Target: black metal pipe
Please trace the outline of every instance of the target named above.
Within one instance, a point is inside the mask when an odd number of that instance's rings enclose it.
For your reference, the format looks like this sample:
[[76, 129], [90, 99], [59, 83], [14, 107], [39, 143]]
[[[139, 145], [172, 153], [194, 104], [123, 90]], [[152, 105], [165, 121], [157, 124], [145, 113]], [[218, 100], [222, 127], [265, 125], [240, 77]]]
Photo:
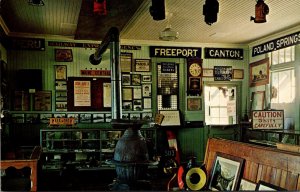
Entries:
[[121, 78], [120, 61], [119, 57], [120, 53], [119, 36], [119, 31], [116, 27], [112, 27], [107, 33], [104, 38], [100, 45], [94, 54], [90, 55], [89, 59], [91, 64], [96, 65], [100, 64], [102, 57], [102, 55], [110, 45], [110, 57], [111, 77], [111, 105], [112, 119], [121, 119], [122, 108], [121, 103], [122, 99], [121, 88]]

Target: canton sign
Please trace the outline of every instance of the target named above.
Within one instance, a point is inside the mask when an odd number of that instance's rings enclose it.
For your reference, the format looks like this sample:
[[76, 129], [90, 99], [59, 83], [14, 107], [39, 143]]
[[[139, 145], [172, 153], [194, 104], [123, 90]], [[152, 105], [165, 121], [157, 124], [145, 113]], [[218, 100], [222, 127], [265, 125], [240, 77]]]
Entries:
[[201, 58], [201, 48], [193, 47], [164, 47], [150, 46], [150, 57], [158, 57], [177, 58], [182, 58], [197, 57]]
[[253, 47], [252, 50], [252, 57], [270, 52], [274, 51], [291, 46], [295, 45], [300, 43], [300, 32], [298, 32], [279, 38], [275, 39], [259, 45]]
[[230, 59], [243, 60], [243, 49], [239, 49], [225, 48], [205, 48], [205, 58], [223, 59]]

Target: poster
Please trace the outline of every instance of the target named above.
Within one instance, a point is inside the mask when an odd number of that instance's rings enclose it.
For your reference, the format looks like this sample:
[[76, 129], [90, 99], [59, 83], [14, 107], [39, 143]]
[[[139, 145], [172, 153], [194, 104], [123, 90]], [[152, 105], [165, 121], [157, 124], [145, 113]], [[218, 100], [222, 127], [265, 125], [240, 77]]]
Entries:
[[91, 106], [91, 86], [90, 81], [74, 81], [74, 106]]

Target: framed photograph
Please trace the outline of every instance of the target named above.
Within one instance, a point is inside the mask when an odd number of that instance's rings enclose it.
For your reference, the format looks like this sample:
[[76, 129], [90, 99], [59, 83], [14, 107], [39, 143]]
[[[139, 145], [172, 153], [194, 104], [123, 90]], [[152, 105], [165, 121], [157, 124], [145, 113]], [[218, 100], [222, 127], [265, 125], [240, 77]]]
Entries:
[[40, 116], [40, 123], [49, 124], [50, 122], [50, 118], [52, 118], [52, 114], [50, 113], [41, 113]]
[[107, 113], [106, 115], [105, 113], [105, 122], [111, 122], [112, 118], [112, 117], [111, 113]]
[[207, 68], [203, 68], [202, 71], [202, 76], [205, 77], [214, 77], [214, 70], [212, 69]]
[[79, 114], [67, 114], [67, 118], [74, 118], [75, 120], [76, 125], [79, 121]]
[[136, 111], [141, 111], [142, 109], [142, 99], [136, 99], [134, 100], [133, 101], [133, 110]]
[[142, 120], [149, 121], [151, 121], [153, 117], [153, 114], [149, 112], [150, 113], [142, 113]]
[[131, 84], [134, 85], [141, 85], [141, 74], [131, 74]]
[[34, 108], [37, 111], [51, 111], [52, 109], [52, 91], [38, 91], [35, 93]]
[[131, 65], [132, 67], [132, 53], [127, 53], [124, 52], [120, 53], [120, 58], [121, 72], [131, 72], [132, 70]]
[[122, 100], [125, 101], [131, 101], [133, 98], [133, 93], [132, 88], [123, 87], [122, 90]]
[[128, 73], [124, 74], [126, 73], [122, 73], [122, 85], [126, 85], [124, 86], [129, 85], [131, 85], [131, 75]]
[[133, 105], [131, 101], [123, 101], [122, 104], [122, 109], [125, 111], [131, 111], [133, 109]]
[[187, 98], [187, 110], [190, 111], [197, 111], [202, 110], [202, 99], [200, 98]]
[[151, 70], [151, 60], [149, 59], [135, 59], [134, 66], [134, 71], [137, 72], [150, 72]]
[[269, 58], [267, 58], [250, 64], [250, 70], [249, 83], [250, 87], [258, 86], [268, 84], [269, 82]]
[[55, 96], [56, 101], [67, 101], [67, 91], [56, 91]]
[[265, 95], [265, 91], [255, 91], [257, 92], [252, 92], [251, 101], [251, 110], [249, 111], [258, 110], [262, 110], [264, 109]]
[[141, 119], [140, 114], [141, 113], [131, 113], [130, 116], [130, 120], [140, 120]]
[[142, 84], [142, 93], [143, 97], [151, 97], [151, 92], [152, 90], [151, 87], [152, 89], [151, 85], [153, 84]]
[[151, 109], [152, 107], [152, 98], [143, 98], [143, 109]]
[[233, 79], [243, 79], [244, 77], [244, 70], [242, 69], [233, 69]]
[[53, 114], [53, 117], [56, 118], [65, 118], [66, 116], [66, 114], [64, 113], [57, 113]]
[[40, 117], [39, 119], [39, 114], [33, 113], [28, 113], [25, 115], [25, 119], [26, 121], [24, 122], [29, 123], [34, 123], [32, 124], [36, 123], [39, 123]]
[[218, 152], [216, 152], [216, 154], [213, 166], [211, 172], [209, 181], [209, 190], [226, 191], [237, 191], [240, 181], [245, 160], [241, 158]]
[[286, 191], [286, 189], [280, 187], [264, 181], [260, 180], [257, 184], [255, 190], [256, 191]]
[[55, 80], [67, 80], [67, 66], [65, 65], [56, 65], [54, 66], [55, 70]]
[[200, 94], [201, 92], [201, 86], [202, 84], [201, 77], [189, 77], [188, 84], [189, 82], [188, 91], [196, 92]]
[[138, 87], [134, 87], [133, 90], [133, 99], [142, 99], [142, 89], [139, 85]]
[[142, 75], [142, 82], [151, 82], [152, 80], [152, 75]]
[[239, 188], [238, 190], [241, 191], [255, 191], [256, 187], [257, 184], [249, 180], [242, 178], [240, 183]]
[[17, 114], [11, 114], [11, 118], [13, 123], [24, 123], [25, 121], [25, 114], [15, 113]]
[[84, 114], [80, 114], [79, 118], [79, 122], [82, 123], [91, 123], [92, 121], [92, 114], [86, 114], [88, 113]]
[[67, 111], [67, 101], [58, 101], [55, 103], [56, 109], [56, 111]]
[[70, 49], [55, 49], [55, 61], [58, 62], [71, 62], [73, 61], [73, 57], [72, 50]]
[[55, 82], [55, 90], [58, 91], [66, 91], [67, 89], [67, 81], [58, 80], [56, 81]]
[[92, 116], [92, 122], [94, 123], [98, 123], [106, 121], [105, 120], [105, 115], [102, 113], [94, 113]]
[[129, 120], [130, 118], [130, 114], [128, 113], [122, 113], [122, 119]]

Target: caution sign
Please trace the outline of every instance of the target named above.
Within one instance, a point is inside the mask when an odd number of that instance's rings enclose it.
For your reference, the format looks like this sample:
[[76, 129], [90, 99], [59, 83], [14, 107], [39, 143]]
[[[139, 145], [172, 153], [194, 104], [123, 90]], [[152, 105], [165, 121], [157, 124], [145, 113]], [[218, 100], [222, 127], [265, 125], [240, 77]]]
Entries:
[[252, 111], [252, 128], [255, 129], [283, 129], [284, 127], [284, 111], [282, 110], [256, 110]]

